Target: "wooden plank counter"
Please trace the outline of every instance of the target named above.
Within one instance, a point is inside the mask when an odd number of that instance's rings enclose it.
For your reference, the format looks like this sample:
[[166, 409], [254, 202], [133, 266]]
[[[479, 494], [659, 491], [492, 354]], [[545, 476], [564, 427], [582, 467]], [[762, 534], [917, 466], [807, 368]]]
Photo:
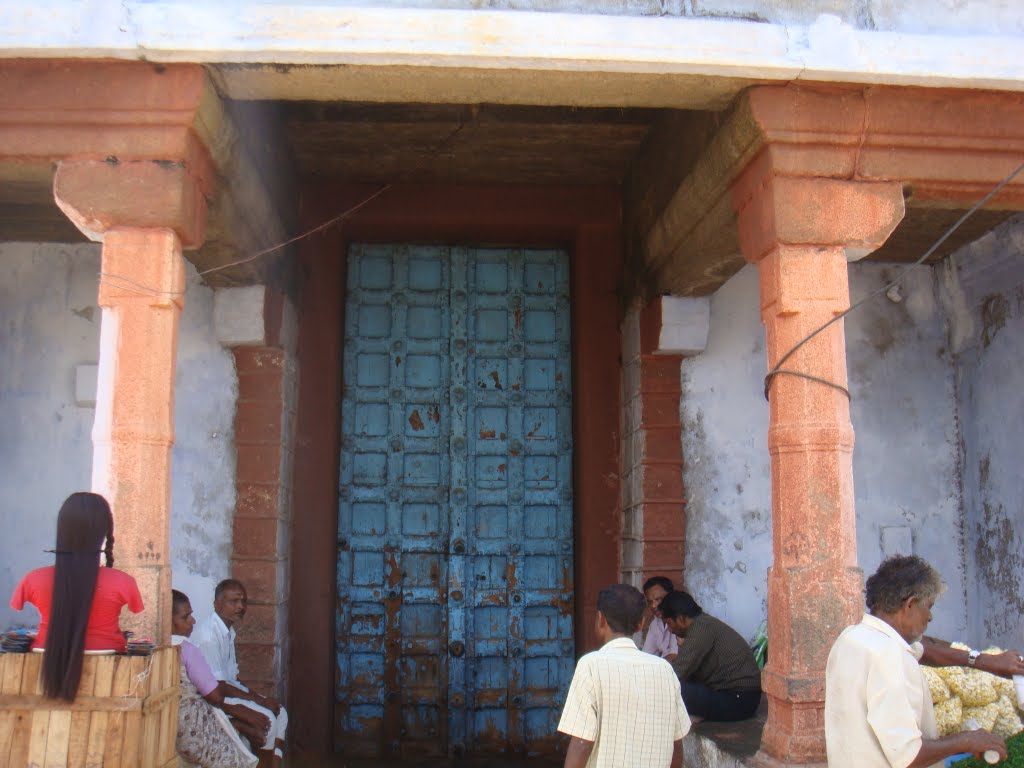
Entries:
[[175, 751], [179, 696], [179, 671], [178, 648], [157, 648], [151, 656], [85, 656], [79, 690], [74, 703], [42, 697], [42, 654], [0, 654], [0, 766], [43, 768], [69, 767], [78, 768], [168, 768], [179, 765]]

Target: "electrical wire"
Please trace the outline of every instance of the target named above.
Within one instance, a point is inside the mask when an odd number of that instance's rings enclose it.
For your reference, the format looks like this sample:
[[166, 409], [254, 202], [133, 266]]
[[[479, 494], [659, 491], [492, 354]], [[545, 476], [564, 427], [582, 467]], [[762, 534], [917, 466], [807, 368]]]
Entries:
[[958, 218], [928, 250], [914, 262], [902, 269], [893, 280], [869, 294], [807, 335], [782, 356], [764, 378], [764, 395], [766, 400], [770, 399], [770, 386], [777, 375], [791, 375], [811, 380], [840, 390], [850, 399], [849, 390], [839, 384], [799, 371], [781, 368], [783, 364], [796, 352], [813, 338], [870, 300], [886, 292], [899, 283], [908, 272], [925, 262], [961, 225], [1012, 181], [1024, 168], [1023, 162], [991, 190], [985, 196]]

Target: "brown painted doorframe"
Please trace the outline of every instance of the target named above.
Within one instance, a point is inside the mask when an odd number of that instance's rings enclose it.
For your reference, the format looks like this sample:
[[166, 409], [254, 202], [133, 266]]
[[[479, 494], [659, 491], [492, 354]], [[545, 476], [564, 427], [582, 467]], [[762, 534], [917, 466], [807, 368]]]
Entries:
[[[616, 290], [623, 262], [619, 190], [600, 187], [438, 186], [392, 186], [344, 221], [302, 241], [300, 256], [304, 274], [299, 331], [300, 385], [295, 446], [288, 656], [288, 687], [293, 751], [325, 754], [332, 749], [336, 591], [337, 488], [339, 467], [341, 363], [347, 242], [359, 241], [551, 247], [565, 247], [571, 252], [574, 467], [575, 634], [578, 654], [595, 647], [594, 622], [598, 589], [618, 580], [621, 519], [619, 485], [619, 329], [620, 309]], [[303, 190], [300, 205], [303, 228], [311, 228], [368, 199], [379, 187], [347, 185], [314, 185]]]

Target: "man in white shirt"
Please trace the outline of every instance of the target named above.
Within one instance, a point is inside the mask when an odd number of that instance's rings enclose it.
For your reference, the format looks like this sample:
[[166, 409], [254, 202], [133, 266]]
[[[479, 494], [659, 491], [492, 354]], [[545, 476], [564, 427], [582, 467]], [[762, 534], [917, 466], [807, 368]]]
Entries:
[[938, 739], [930, 693], [918, 663], [924, 650], [920, 641], [931, 618], [931, 609], [944, 588], [940, 575], [924, 560], [915, 556], [897, 556], [887, 559], [866, 582], [866, 603], [869, 611], [860, 624], [846, 628], [833, 645], [826, 665], [825, 732], [829, 768], [924, 768], [955, 754], [970, 752], [978, 755], [993, 749], [1005, 760], [1006, 748], [1003, 739], [984, 730], [966, 731]]
[[254, 744], [254, 749], [267, 753], [271, 765], [280, 766], [282, 758], [288, 721], [287, 711], [277, 700], [254, 692], [240, 681], [235, 649], [235, 624], [244, 618], [247, 608], [247, 593], [243, 584], [235, 579], [227, 579], [220, 582], [215, 589], [214, 613], [196, 625], [191, 640], [202, 652], [214, 675], [224, 686], [229, 695], [225, 700], [228, 704], [239, 704], [255, 710], [268, 717], [270, 724], [265, 743], [261, 745]]
[[585, 655], [578, 662], [557, 730], [572, 736], [564, 764], [568, 768], [682, 768], [682, 740], [690, 727], [690, 721], [682, 701], [679, 682], [670, 664], [662, 658], [639, 651], [631, 637], [640, 625], [644, 609], [644, 596], [634, 587], [620, 584], [608, 587], [599, 593], [596, 632], [603, 645], [600, 650]]
[[668, 629], [660, 613], [659, 606], [664, 597], [675, 590], [671, 580], [663, 576], [655, 576], [648, 579], [644, 584], [642, 590], [645, 598], [650, 619], [642, 646], [642, 651], [662, 657], [671, 662], [678, 653], [678, 642], [675, 634]]

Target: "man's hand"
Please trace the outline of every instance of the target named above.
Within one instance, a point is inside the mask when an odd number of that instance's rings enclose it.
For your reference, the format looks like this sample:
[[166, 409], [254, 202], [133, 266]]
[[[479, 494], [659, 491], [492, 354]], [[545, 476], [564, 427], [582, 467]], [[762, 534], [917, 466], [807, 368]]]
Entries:
[[977, 659], [974, 666], [980, 670], [1006, 678], [1016, 675], [1024, 675], [1024, 658], [1019, 651], [1012, 650], [997, 654], [988, 654], [982, 653]]
[[254, 692], [253, 697], [254, 701], [267, 709], [273, 712], [276, 716], [280, 714], [281, 706], [279, 701], [272, 697], [264, 696]]
[[229, 704], [225, 703], [223, 709], [232, 719], [240, 733], [249, 737], [254, 741], [254, 749], [261, 749], [265, 743], [270, 727], [270, 721], [267, 716], [240, 704]]
[[907, 768], [924, 768], [932, 765], [950, 756], [962, 753], [972, 753], [980, 755], [989, 750], [995, 750], [1000, 756], [1001, 760], [1006, 758], [1007, 753], [1004, 739], [985, 730], [980, 729], [972, 731], [964, 731], [936, 739], [924, 739], [917, 755]]
[[[968, 654], [965, 650], [951, 647], [948, 642], [925, 636], [922, 640], [924, 653], [920, 661], [924, 665], [936, 667], [955, 666], [970, 666]], [[1011, 650], [998, 654], [980, 654], [973, 666], [979, 670], [1007, 678], [1017, 675], [1024, 675], [1024, 656], [1018, 650]]]
[[1003, 738], [983, 729], [978, 729], [971, 731], [965, 731], [960, 734], [963, 740], [962, 751], [971, 753], [980, 756], [987, 750], [994, 750], [999, 753], [1000, 761], [1007, 759], [1007, 748]]

